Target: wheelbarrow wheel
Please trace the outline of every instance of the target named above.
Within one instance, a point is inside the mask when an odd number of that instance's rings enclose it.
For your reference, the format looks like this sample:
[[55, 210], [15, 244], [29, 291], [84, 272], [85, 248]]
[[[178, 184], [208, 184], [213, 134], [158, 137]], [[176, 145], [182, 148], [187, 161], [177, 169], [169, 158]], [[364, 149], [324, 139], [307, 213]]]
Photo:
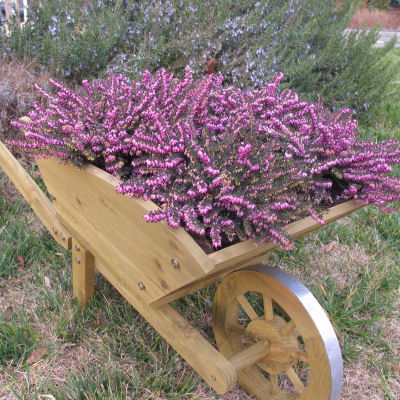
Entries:
[[[230, 274], [221, 283], [216, 292], [213, 305], [213, 328], [219, 351], [232, 362], [237, 370], [238, 381], [243, 389], [262, 400], [337, 400], [340, 395], [342, 383], [343, 366], [340, 348], [333, 328], [326, 313], [308, 289], [295, 279], [281, 270], [263, 265], [257, 265]], [[254, 355], [262, 347], [262, 354]]]

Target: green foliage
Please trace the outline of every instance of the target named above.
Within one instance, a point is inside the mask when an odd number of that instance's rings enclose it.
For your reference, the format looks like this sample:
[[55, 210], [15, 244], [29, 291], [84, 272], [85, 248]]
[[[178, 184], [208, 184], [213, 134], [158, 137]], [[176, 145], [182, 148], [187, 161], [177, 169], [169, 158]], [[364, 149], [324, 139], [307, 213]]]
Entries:
[[393, 48], [394, 42], [381, 49], [372, 48], [377, 39], [377, 33], [374, 29], [369, 32], [343, 34], [355, 10], [356, 0], [343, 1], [341, 7], [337, 9], [335, 1], [303, 0], [290, 1], [274, 0], [249, 0], [238, 2], [227, 0], [217, 2], [193, 0], [168, 1], [153, 0], [148, 2], [130, 1], [131, 25], [126, 46], [114, 60], [109, 70], [117, 71], [136, 79], [145, 68], [154, 71], [162, 66], [178, 75], [187, 64], [199, 75], [205, 74], [208, 61], [216, 59], [216, 71], [223, 74], [226, 82], [245, 87], [262, 87], [279, 72], [285, 73], [285, 84], [315, 102], [320, 94], [327, 105], [333, 109], [346, 106], [353, 108], [365, 118], [370, 105], [379, 103], [384, 96], [394, 71], [400, 63], [386, 63], [381, 60]]
[[78, 0], [41, 2], [34, 0], [29, 8], [28, 21], [21, 30], [16, 25], [11, 31], [10, 37], [6, 36], [4, 32], [0, 35], [0, 47], [4, 56], [16, 55], [20, 58], [26, 57], [37, 59], [39, 63], [57, 76], [79, 81], [85, 77], [94, 76], [105, 67], [117, 50], [126, 29], [126, 25], [123, 16], [124, 11], [121, 1], [117, 0], [91, 1]]
[[25, 361], [35, 342], [35, 339], [33, 331], [27, 327], [17, 327], [10, 323], [0, 321], [0, 365], [5, 365], [9, 360], [14, 364]]

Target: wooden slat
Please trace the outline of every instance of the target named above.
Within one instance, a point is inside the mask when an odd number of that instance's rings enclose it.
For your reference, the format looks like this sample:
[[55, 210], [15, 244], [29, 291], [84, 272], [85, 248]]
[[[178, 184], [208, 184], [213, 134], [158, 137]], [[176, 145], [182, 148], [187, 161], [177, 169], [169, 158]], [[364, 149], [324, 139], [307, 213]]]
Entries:
[[[254, 263], [261, 258], [267, 253], [275, 248], [274, 244], [270, 242], [258, 245], [252, 239], [225, 248], [208, 255], [209, 258], [215, 265], [213, 273], [219, 270], [223, 270], [229, 267], [233, 267], [239, 265], [243, 267], [250, 263]], [[311, 217], [307, 217], [287, 225], [285, 228], [287, 233], [293, 238], [301, 237], [311, 232], [324, 226], [320, 224]], [[349, 214], [363, 207], [363, 203], [351, 200], [328, 209], [324, 216], [325, 225]]]
[[65, 227], [61, 225], [56, 216], [56, 212], [52, 203], [46, 196], [35, 182], [14, 157], [4, 144], [0, 142], [0, 166], [8, 176], [42, 222], [56, 241], [62, 246], [67, 249], [71, 249], [71, 235]]
[[[183, 286], [204, 276], [209, 268], [207, 256], [194, 240], [182, 229], [173, 229], [165, 223], [147, 223], [143, 217], [146, 212], [158, 208], [154, 203], [121, 195], [116, 192], [117, 179], [96, 167], [90, 166], [80, 170], [69, 165], [61, 165], [55, 160], [38, 160], [38, 164], [48, 190], [58, 198], [55, 204], [58, 215], [72, 232], [96, 258], [101, 258], [104, 263], [117, 270], [120, 277], [132, 286], [140, 282], [144, 283], [147, 302], [154, 301]], [[170, 263], [172, 259], [176, 259], [180, 265]]]

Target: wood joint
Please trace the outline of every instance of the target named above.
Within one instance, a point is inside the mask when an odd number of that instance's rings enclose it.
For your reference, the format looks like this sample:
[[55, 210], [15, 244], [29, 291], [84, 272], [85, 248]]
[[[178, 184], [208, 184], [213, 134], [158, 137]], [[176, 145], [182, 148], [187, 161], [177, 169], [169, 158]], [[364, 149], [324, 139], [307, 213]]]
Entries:
[[237, 372], [256, 363], [265, 357], [269, 354], [271, 349], [270, 342], [267, 340], [260, 342], [258, 342], [246, 348], [240, 352], [228, 359]]

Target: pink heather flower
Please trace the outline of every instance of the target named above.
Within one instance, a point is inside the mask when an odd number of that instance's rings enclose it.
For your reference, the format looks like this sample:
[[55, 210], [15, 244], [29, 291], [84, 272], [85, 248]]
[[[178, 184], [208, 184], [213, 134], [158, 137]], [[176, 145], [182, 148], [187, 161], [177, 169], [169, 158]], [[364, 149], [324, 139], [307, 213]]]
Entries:
[[14, 125], [27, 132], [24, 141], [10, 142], [39, 158], [57, 157], [64, 162], [69, 161], [80, 167], [89, 161], [121, 179], [116, 192], [154, 201], [161, 207], [144, 215], [147, 222], [165, 221], [173, 227], [183, 226], [188, 231], [208, 238], [216, 248], [233, 241], [254, 238], [259, 242], [270, 241], [282, 249], [290, 249], [294, 244], [283, 229], [286, 224], [309, 215], [322, 224], [322, 211], [336, 202], [352, 198], [381, 206], [384, 211], [393, 212], [387, 204], [400, 199], [400, 179], [392, 175], [392, 166], [400, 163], [399, 141], [374, 142], [360, 141], [356, 129], [357, 124], [350, 110], [344, 109], [335, 114], [300, 99], [297, 94], [289, 90], [278, 91], [279, 82], [284, 78], [281, 73], [265, 88], [243, 91], [233, 86], [223, 86], [223, 78], [214, 74], [195, 81], [190, 68], [186, 68], [182, 80], [162, 69], [153, 74], [145, 70], [140, 82], [129, 82], [126, 77], [110, 75], [106, 80], [82, 81], [83, 92], [73, 91], [57, 81], [50, 80], [58, 93], [52, 95], [39, 88], [40, 93], [48, 98], [49, 106], [35, 104], [30, 115], [31, 123], [15, 121]]

